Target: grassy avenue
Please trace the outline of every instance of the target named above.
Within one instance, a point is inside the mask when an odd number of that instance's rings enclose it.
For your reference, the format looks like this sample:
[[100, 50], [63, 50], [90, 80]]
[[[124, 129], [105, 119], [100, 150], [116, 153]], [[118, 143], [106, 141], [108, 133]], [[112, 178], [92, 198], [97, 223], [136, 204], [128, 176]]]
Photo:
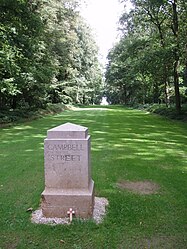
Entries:
[[[56, 249], [60, 248], [67, 249], [168, 249], [185, 249], [187, 245], [187, 197], [186, 193], [187, 185], [187, 124], [162, 118], [158, 116], [137, 110], [132, 110], [121, 107], [109, 106], [105, 108], [86, 108], [63, 112], [54, 116], [47, 116], [43, 118], [0, 129], [0, 249], [44, 249]], [[106, 197], [109, 202], [106, 215], [102, 224], [96, 225], [92, 220], [86, 221], [74, 220], [71, 225], [63, 225], [53, 226], [32, 224], [30, 220], [31, 214], [25, 211], [29, 208], [38, 209], [40, 202], [40, 195], [44, 188], [43, 140], [46, 136], [47, 130], [66, 122], [70, 122], [88, 127], [92, 142], [91, 158], [92, 168], [92, 177], [95, 182], [95, 195], [99, 197]], [[149, 181], [159, 185], [159, 189], [156, 193], [148, 195], [136, 193], [120, 188], [118, 183], [124, 181]]]

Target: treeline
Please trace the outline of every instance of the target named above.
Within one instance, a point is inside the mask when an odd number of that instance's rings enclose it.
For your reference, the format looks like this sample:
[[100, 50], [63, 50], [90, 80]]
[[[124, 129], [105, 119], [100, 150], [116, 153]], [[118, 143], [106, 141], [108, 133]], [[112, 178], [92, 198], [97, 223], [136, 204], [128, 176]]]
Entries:
[[101, 98], [102, 75], [100, 66], [98, 60], [98, 48], [92, 37], [90, 28], [86, 24], [78, 11], [79, 3], [75, 0], [1, 0], [0, 3], [0, 109], [3, 110], [25, 108], [41, 108], [45, 107], [47, 103], [75, 103], [88, 104], [99, 103]]
[[108, 55], [109, 62], [107, 66], [106, 75], [106, 95], [110, 103], [114, 104], [119, 103], [132, 105], [136, 104], [157, 103], [164, 103], [168, 106], [174, 103], [179, 114], [181, 108], [181, 104], [187, 102], [187, 12], [187, 2], [184, 0], [130, 0], [134, 8], [128, 13], [123, 13], [120, 19], [120, 27], [122, 34], [120, 41], [112, 48]]

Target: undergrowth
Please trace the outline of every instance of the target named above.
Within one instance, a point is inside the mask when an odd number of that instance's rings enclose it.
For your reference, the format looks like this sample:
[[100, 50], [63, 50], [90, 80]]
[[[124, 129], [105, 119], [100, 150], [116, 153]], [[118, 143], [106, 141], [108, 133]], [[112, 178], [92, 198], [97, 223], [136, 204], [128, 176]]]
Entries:
[[33, 120], [49, 114], [56, 114], [68, 109], [68, 106], [65, 105], [60, 103], [61, 104], [48, 104], [45, 108], [41, 109], [37, 109], [24, 107], [17, 109], [0, 110], [0, 127], [8, 125], [15, 123], [24, 121]]
[[180, 114], [178, 114], [174, 105], [167, 107], [166, 105], [162, 104], [155, 104], [149, 105], [151, 104], [147, 104], [143, 105], [139, 105], [134, 108], [146, 110], [152, 113], [154, 113], [168, 118], [171, 119], [185, 121], [186, 123], [187, 119], [187, 104], [182, 106]]

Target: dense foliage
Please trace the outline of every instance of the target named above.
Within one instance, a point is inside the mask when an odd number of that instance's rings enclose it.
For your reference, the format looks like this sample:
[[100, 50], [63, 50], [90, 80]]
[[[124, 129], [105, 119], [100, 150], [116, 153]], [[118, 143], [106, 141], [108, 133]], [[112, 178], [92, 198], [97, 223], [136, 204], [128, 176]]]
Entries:
[[82, 103], [86, 104], [93, 103], [99, 103], [101, 96], [101, 87], [102, 79], [100, 66], [98, 62], [98, 49], [93, 39], [89, 28], [81, 17], [77, 7], [79, 3], [75, 0], [1, 0], [0, 5], [0, 108], [3, 109], [36, 108], [43, 107], [48, 103]]
[[178, 114], [181, 109], [181, 103], [187, 102], [187, 25], [186, 21], [187, 15], [187, 2], [183, 0], [131, 0], [134, 7], [129, 13], [123, 13], [120, 19], [120, 27], [122, 31], [122, 35], [120, 40], [111, 50], [108, 55], [109, 62], [107, 66], [106, 75], [106, 94], [110, 103], [135, 104], [139, 103], [143, 104], [148, 103], [164, 103], [168, 106], [173, 103], [175, 103]]

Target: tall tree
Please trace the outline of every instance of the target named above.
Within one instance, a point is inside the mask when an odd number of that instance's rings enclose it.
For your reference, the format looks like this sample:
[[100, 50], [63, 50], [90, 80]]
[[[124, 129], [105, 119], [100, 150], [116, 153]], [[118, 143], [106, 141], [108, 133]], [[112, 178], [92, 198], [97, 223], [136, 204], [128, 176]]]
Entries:
[[[115, 56], [116, 50], [114, 48], [109, 65], [107, 75], [111, 75], [113, 71], [111, 66], [113, 61], [117, 59], [119, 67], [114, 69], [116, 73], [121, 72], [128, 64], [127, 58], [129, 58], [131, 62], [129, 68], [134, 70], [131, 71], [136, 79], [136, 81], [131, 80], [131, 84], [141, 93], [140, 89], [144, 89], [143, 102], [157, 102], [164, 101], [167, 105], [174, 89], [175, 102], [177, 111], [179, 114], [181, 107], [180, 87], [185, 84], [178, 80], [182, 72], [181, 71], [185, 64], [184, 54], [186, 41], [184, 28], [185, 24], [184, 19], [186, 15], [186, 5], [183, 0], [173, 1], [175, 0], [142, 0], [132, 0], [134, 8], [129, 14], [125, 13], [122, 16], [120, 20], [121, 26], [120, 28], [123, 33], [120, 43], [125, 45], [121, 52], [127, 56]], [[126, 77], [124, 77], [123, 80], [122, 85], [128, 85]], [[138, 90], [136, 82], [138, 81], [143, 87]], [[132, 52], [134, 48], [136, 48], [133, 54]], [[115, 45], [118, 47], [123, 45]], [[163, 97], [165, 93], [165, 99]]]
[[69, 103], [94, 103], [100, 94], [101, 88], [101, 72], [97, 56], [98, 51], [95, 43], [91, 36], [91, 32], [80, 16], [78, 9], [79, 1], [73, 0], [6, 0], [0, 1], [0, 68], [0, 104], [1, 108], [19, 108], [24, 106], [29, 107], [42, 107], [49, 102], [56, 103], [60, 102]]
[[171, 3], [172, 7], [172, 15], [173, 19], [171, 27], [173, 32], [174, 38], [174, 47], [173, 51], [174, 55], [174, 79], [175, 95], [176, 109], [179, 114], [181, 110], [181, 104], [179, 88], [179, 62], [180, 58], [179, 43], [179, 30], [178, 13], [178, 9], [177, 0], [172, 0], [174, 1], [168, 1]]
[[91, 35], [91, 31], [82, 18], [77, 10], [77, 3], [74, 1], [60, 0], [50, 0], [52, 1], [45, 2], [41, 9], [43, 19], [46, 23], [46, 36], [49, 49], [53, 55], [53, 62], [56, 66], [56, 73], [55, 73], [49, 94], [52, 102], [77, 103], [92, 103], [91, 99], [89, 96], [90, 92], [95, 92], [94, 87], [94, 82], [101, 81], [101, 74], [98, 74], [97, 80], [91, 71], [99, 72], [100, 71], [98, 63], [98, 49]]
[[49, 84], [48, 76], [50, 79], [50, 64], [47, 59], [44, 51], [42, 39], [43, 31], [43, 25], [41, 21], [40, 16], [37, 12], [38, 5], [38, 1], [27, 1], [25, 0], [21, 1], [10, 0], [6, 1], [2, 0], [0, 3], [0, 51], [1, 61], [0, 78], [1, 82], [0, 87], [0, 103], [2, 108], [11, 106], [10, 107], [14, 108], [25, 105], [29, 105], [30, 106], [34, 104], [42, 105], [46, 95], [46, 84]]

